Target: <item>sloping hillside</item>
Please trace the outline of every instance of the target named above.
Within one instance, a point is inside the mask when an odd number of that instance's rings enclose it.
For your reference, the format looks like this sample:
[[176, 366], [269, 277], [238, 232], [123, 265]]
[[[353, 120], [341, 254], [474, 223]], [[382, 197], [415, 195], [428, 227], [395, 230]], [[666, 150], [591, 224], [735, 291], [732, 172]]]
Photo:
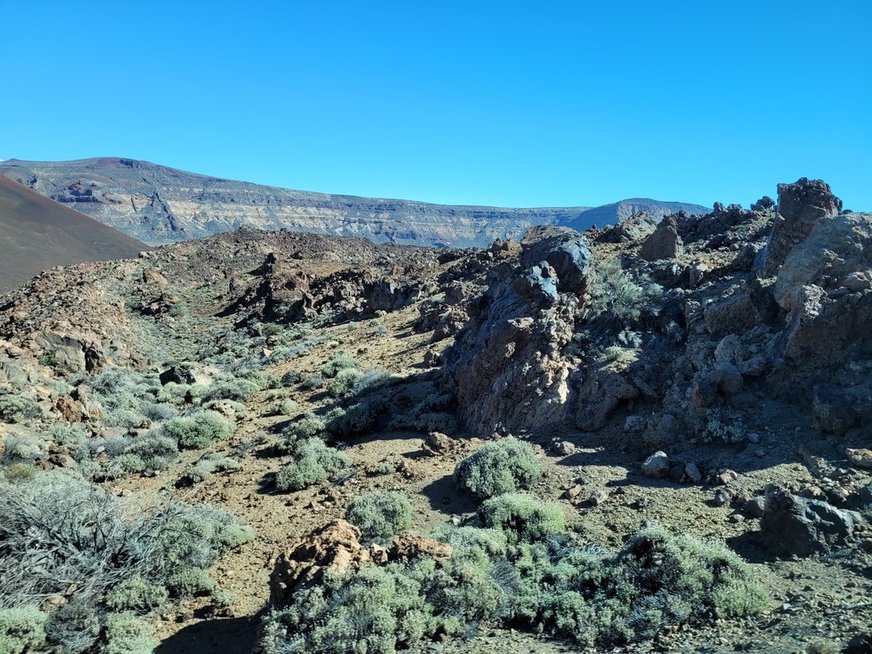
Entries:
[[[545, 208], [507, 208], [439, 205], [405, 200], [360, 197], [296, 191], [210, 177], [126, 158], [98, 158], [63, 162], [32, 162], [13, 160], [0, 163], [0, 174], [15, 180], [52, 199], [65, 204], [127, 234], [151, 244], [178, 242], [249, 227], [273, 231], [283, 228], [321, 234], [367, 238], [373, 242], [445, 247], [485, 246], [498, 238], [518, 237], [533, 225], [567, 225], [578, 229], [617, 222], [628, 207], [645, 206], [658, 217], [676, 210], [676, 204], [634, 200], [594, 209], [597, 213], [588, 215], [589, 207]], [[680, 205], [690, 213], [705, 213], [707, 208], [695, 205]]]
[[134, 257], [148, 246], [93, 219], [50, 200], [0, 175], [0, 292], [6, 292], [47, 268], [75, 263]]

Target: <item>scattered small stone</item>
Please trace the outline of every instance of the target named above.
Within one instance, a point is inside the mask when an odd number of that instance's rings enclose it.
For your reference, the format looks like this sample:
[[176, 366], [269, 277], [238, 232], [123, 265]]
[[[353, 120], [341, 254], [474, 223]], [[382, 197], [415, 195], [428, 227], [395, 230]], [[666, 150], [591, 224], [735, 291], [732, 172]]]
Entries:
[[564, 498], [572, 500], [577, 498], [582, 494], [583, 488], [580, 484], [576, 484], [568, 488], [564, 493]]
[[589, 499], [592, 506], [599, 506], [605, 503], [609, 499], [609, 494], [604, 490], [598, 490], [593, 493]]
[[647, 508], [650, 504], [650, 499], [646, 496], [642, 496], [636, 500], [634, 505], [636, 509], [643, 509]]
[[727, 489], [723, 488], [717, 488], [714, 494], [713, 502], [715, 506], [725, 506], [731, 503], [732, 498], [732, 494]]
[[646, 476], [658, 478], [664, 476], [670, 470], [670, 462], [667, 454], [662, 451], [657, 451], [646, 459], [642, 466], [642, 471]]
[[573, 443], [563, 440], [565, 441], [559, 441], [554, 443], [552, 447], [553, 452], [561, 456], [566, 456], [574, 454], [577, 450], [577, 446]]
[[746, 435], [746, 439], [750, 442], [755, 444], [761, 442], [762, 437], [759, 433], [755, 432], [748, 432]]
[[745, 517], [743, 515], [739, 514], [733, 514], [729, 516], [729, 521], [733, 523], [742, 523], [745, 521]]
[[726, 469], [721, 471], [717, 474], [716, 479], [717, 483], [724, 485], [726, 485], [738, 478], [738, 474], [734, 471], [729, 469]]

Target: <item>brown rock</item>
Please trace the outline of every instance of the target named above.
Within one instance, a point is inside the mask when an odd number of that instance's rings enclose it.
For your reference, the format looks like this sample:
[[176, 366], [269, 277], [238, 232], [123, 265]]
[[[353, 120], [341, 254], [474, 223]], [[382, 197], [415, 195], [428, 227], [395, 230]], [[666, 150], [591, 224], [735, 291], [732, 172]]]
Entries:
[[451, 546], [447, 544], [427, 537], [414, 534], [402, 534], [395, 537], [388, 553], [390, 561], [408, 561], [423, 557], [440, 559], [449, 557], [452, 552]]
[[453, 439], [441, 432], [430, 432], [427, 437], [422, 440], [422, 450], [427, 454], [431, 456], [441, 456], [453, 450], [455, 446]]
[[55, 408], [67, 422], [74, 423], [82, 421], [85, 415], [85, 411], [81, 404], [69, 396], [62, 396], [55, 402]]
[[279, 555], [270, 577], [270, 602], [276, 605], [280, 605], [288, 601], [295, 591], [299, 588], [311, 585], [321, 580], [326, 572], [341, 573], [353, 565], [373, 562], [373, 551], [360, 543], [361, 531], [344, 520], [336, 520], [311, 533], [290, 550]]

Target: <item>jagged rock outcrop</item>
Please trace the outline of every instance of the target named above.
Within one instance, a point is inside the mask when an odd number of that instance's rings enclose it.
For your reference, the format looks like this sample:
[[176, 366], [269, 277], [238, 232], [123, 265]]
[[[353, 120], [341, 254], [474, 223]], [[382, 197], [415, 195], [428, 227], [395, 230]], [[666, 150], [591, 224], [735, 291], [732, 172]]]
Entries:
[[831, 191], [830, 186], [821, 180], [812, 180], [802, 178], [794, 184], [778, 184], [778, 213], [765, 249], [761, 252], [755, 267], [759, 273], [765, 276], [772, 275], [784, 262], [790, 251], [808, 236], [817, 222], [822, 218], [835, 216], [842, 208], [842, 202]]
[[565, 230], [555, 233], [533, 233], [525, 242], [517, 262], [501, 264], [487, 291], [470, 310], [470, 319], [456, 337], [455, 344], [446, 352], [444, 367], [448, 384], [456, 394], [459, 412], [466, 425], [474, 434], [487, 435], [495, 431], [514, 432], [535, 428], [565, 419], [569, 394], [568, 380], [569, 366], [562, 353], [572, 336], [576, 312], [590, 262], [590, 252], [581, 235]]

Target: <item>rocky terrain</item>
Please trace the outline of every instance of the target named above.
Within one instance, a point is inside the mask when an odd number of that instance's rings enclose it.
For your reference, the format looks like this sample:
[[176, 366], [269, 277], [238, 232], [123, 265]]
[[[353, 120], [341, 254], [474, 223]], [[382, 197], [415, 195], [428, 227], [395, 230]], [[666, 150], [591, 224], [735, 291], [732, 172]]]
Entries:
[[[14, 516], [0, 530], [0, 642], [22, 651], [55, 651], [73, 633], [84, 651], [259, 652], [419, 651], [454, 652], [870, 652], [872, 589], [872, 214], [846, 212], [825, 182], [802, 179], [747, 208], [717, 205], [705, 215], [635, 216], [582, 233], [561, 225], [540, 226], [476, 249], [404, 247], [358, 239], [249, 229], [157, 248], [129, 260], [53, 268], [5, 297], [0, 308], [0, 439], [3, 443], [0, 511]], [[134, 584], [107, 577], [100, 593], [88, 582], [94, 537], [105, 529], [72, 520], [42, 536], [46, 495], [56, 516], [83, 488], [113, 512], [128, 506], [189, 507], [146, 512], [156, 543], [184, 541], [183, 555], [164, 545], [107, 559], [120, 570], [136, 562]], [[35, 579], [9, 563], [45, 541], [42, 575]], [[77, 553], [73, 573], [68, 559], [49, 567], [61, 539]]]
[[361, 237], [376, 242], [427, 246], [484, 247], [497, 238], [519, 237], [529, 227], [541, 224], [561, 224], [580, 230], [612, 223], [641, 211], [655, 218], [681, 210], [690, 213], [705, 213], [709, 209], [696, 205], [635, 198], [593, 209], [585, 207], [516, 209], [472, 206], [444, 206], [411, 201], [322, 194], [269, 187], [194, 174], [146, 162], [121, 158], [101, 158], [62, 162], [33, 162], [11, 159], [0, 163], [0, 174], [137, 239], [153, 245], [190, 240], [246, 227], [268, 230], [287, 229], [321, 234]]
[[117, 259], [131, 257], [151, 248], [146, 245], [80, 213], [47, 199], [8, 179], [0, 177], [0, 250], [2, 254], [0, 261], [0, 293], [6, 292], [25, 282], [42, 270], [56, 266], [88, 261]]

